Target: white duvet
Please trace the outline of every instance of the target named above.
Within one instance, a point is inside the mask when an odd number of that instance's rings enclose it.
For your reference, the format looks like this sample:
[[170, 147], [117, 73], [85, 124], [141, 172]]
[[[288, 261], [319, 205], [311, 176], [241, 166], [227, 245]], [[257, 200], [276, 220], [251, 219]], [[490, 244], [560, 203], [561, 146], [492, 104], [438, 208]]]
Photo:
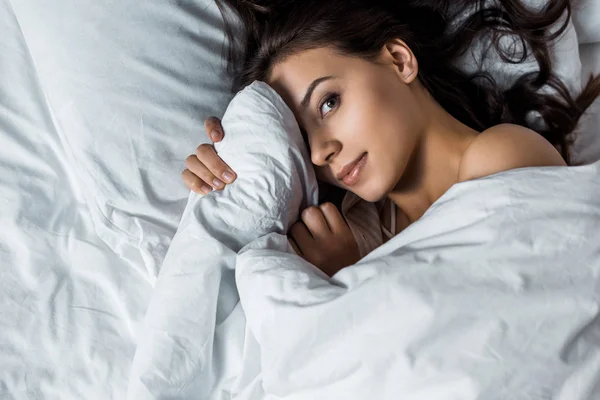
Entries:
[[[418, 221], [355, 265], [344, 269], [330, 279], [292, 252], [283, 233], [294, 220], [301, 202], [308, 204], [315, 202], [315, 186], [292, 115], [269, 87], [257, 82], [238, 95], [225, 114], [224, 126], [229, 135], [218, 152], [239, 172], [240, 180], [225, 191], [202, 198], [191, 196], [179, 230], [168, 253], [146, 317], [145, 338], [137, 348], [128, 398], [211, 399], [501, 399], [598, 399], [600, 391], [600, 163], [573, 168], [532, 168], [515, 170], [452, 186]], [[268, 140], [273, 152], [257, 152]]]

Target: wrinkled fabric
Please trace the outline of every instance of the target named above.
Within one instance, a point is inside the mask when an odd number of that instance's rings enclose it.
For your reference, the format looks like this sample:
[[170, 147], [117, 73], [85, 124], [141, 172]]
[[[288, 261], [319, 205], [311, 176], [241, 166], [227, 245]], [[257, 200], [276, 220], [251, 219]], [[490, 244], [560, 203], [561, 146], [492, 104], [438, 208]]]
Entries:
[[[0, 398], [18, 399], [104, 400], [125, 398], [138, 342], [145, 335], [144, 319], [158, 273], [190, 194], [179, 178], [186, 158], [206, 138], [202, 121], [210, 115], [221, 116], [231, 98], [230, 81], [224, 72], [222, 19], [212, 0], [175, 1], [149, 0], [142, 2], [131, 0], [93, 2], [24, 0], [0, 0], [0, 48], [0, 216]], [[580, 81], [574, 32], [571, 28], [552, 50], [553, 64], [571, 88]], [[239, 359], [237, 348], [225, 346], [226, 331], [238, 322], [239, 306], [216, 331], [213, 357], [221, 365], [213, 371], [215, 378], [226, 375], [229, 363]], [[585, 127], [574, 158], [577, 162], [599, 160], [597, 113]], [[244, 385], [259, 375], [251, 368], [246, 368], [234, 380], [247, 389], [229, 393], [233, 378], [220, 380], [214, 396], [248, 396], [262, 384]], [[576, 28], [591, 41], [598, 27], [589, 7], [576, 7]], [[495, 76], [518, 75], [521, 69], [491, 60], [488, 70]], [[599, 65], [592, 43], [584, 51], [584, 76]], [[246, 329], [244, 359], [257, 359], [251, 331]], [[477, 50], [465, 68], [480, 65], [481, 55]], [[196, 291], [197, 286], [191, 282], [180, 290]], [[233, 307], [229, 304], [218, 311], [222, 317]]]
[[246, 331], [244, 315], [240, 305], [234, 278], [234, 270], [238, 251], [247, 244], [268, 234], [277, 234], [285, 241], [288, 251], [292, 251], [285, 236], [290, 226], [297, 220], [300, 210], [318, 201], [316, 178], [298, 126], [293, 114], [280, 97], [265, 83], [255, 82], [239, 93], [231, 102], [222, 120], [227, 136], [215, 146], [220, 156], [238, 175], [237, 181], [221, 192], [215, 191], [203, 197], [192, 194], [165, 260], [146, 314], [143, 336], [138, 344], [131, 373], [128, 398], [132, 400], [173, 398], [250, 399], [262, 399], [262, 388], [259, 378], [259, 349], [254, 345], [251, 332]]
[[[316, 203], [316, 181], [304, 164], [309, 161], [291, 112], [269, 87], [257, 82], [235, 97], [224, 119], [225, 129], [235, 133], [217, 149], [239, 173], [238, 183], [204, 197], [192, 195], [161, 272], [144, 323], [145, 335], [137, 347], [129, 390], [129, 399], [187, 398], [218, 399], [398, 399], [518, 399], [555, 398], [561, 400], [595, 399], [600, 393], [600, 339], [596, 333], [600, 327], [600, 163], [578, 167], [522, 168], [454, 185], [421, 218], [391, 240], [372, 251], [357, 264], [341, 270], [331, 279], [293, 252], [285, 234], [303, 206]], [[254, 152], [267, 141], [274, 152]], [[290, 209], [284, 204], [295, 198]]]
[[524, 168], [454, 185], [419, 220], [353, 266], [343, 269], [330, 280], [309, 264], [286, 250], [285, 239], [273, 233], [258, 239], [240, 251], [236, 265], [236, 282], [247, 324], [261, 351], [261, 377], [266, 399], [399, 399], [524, 400], [550, 398], [562, 400], [592, 400], [600, 397], [600, 207], [600, 162], [584, 167]]
[[222, 19], [213, 0], [176, 1], [154, 0], [83, 1], [61, 0], [0, 0], [0, 400], [123, 400], [126, 396], [133, 357], [158, 271], [176, 231], [190, 192], [179, 178], [187, 157], [207, 137], [203, 132], [203, 119], [211, 115], [222, 115], [232, 96], [228, 79], [224, 72]]

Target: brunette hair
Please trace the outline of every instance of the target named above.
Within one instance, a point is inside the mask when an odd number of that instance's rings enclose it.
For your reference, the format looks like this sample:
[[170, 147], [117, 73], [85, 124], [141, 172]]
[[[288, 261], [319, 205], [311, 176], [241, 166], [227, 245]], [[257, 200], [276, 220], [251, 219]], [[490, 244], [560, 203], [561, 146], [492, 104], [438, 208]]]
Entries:
[[[296, 52], [323, 47], [330, 47], [344, 54], [369, 60], [376, 60], [387, 41], [400, 38], [411, 48], [419, 63], [419, 80], [439, 104], [453, 116], [473, 129], [480, 131], [502, 123], [512, 123], [534, 129], [558, 149], [566, 162], [570, 163], [569, 152], [575, 130], [582, 115], [600, 93], [600, 76], [592, 77], [579, 95], [574, 98], [564, 83], [554, 75], [550, 54], [553, 44], [568, 28], [572, 6], [570, 0], [547, 0], [543, 8], [535, 10], [528, 7], [518, 0], [262, 0], [216, 0], [226, 22], [226, 30], [229, 41], [229, 70], [234, 76], [234, 91], [256, 80], [264, 80], [275, 63]], [[483, 34], [490, 34], [491, 45], [505, 62], [519, 64], [534, 58], [538, 68], [521, 76], [508, 88], [501, 88], [488, 72], [469, 74], [457, 67], [457, 62], [477, 39], [483, 38]]]

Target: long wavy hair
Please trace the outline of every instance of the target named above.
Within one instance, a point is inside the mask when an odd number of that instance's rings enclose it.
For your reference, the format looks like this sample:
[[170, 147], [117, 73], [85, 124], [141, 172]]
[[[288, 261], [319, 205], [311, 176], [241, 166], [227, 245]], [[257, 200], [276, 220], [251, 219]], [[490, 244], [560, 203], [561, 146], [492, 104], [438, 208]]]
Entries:
[[[600, 93], [600, 77], [592, 77], [579, 95], [574, 97], [563, 82], [554, 75], [550, 54], [553, 43], [564, 33], [570, 20], [572, 6], [570, 0], [547, 0], [544, 7], [536, 10], [529, 8], [519, 0], [221, 0], [216, 1], [226, 22], [226, 30], [229, 41], [229, 70], [234, 79], [234, 91], [256, 80], [265, 80], [274, 64], [299, 51], [328, 47], [347, 55], [373, 61], [377, 59], [386, 42], [398, 37], [411, 48], [419, 63], [419, 80], [438, 103], [456, 119], [479, 132], [502, 123], [512, 123], [534, 129], [557, 148], [567, 163], [574, 132], [583, 113]], [[535, 59], [538, 68], [521, 76], [508, 88], [502, 88], [488, 72], [469, 74], [457, 67], [458, 62], [472, 44], [484, 34], [490, 34], [491, 44], [505, 63], [518, 64]]]

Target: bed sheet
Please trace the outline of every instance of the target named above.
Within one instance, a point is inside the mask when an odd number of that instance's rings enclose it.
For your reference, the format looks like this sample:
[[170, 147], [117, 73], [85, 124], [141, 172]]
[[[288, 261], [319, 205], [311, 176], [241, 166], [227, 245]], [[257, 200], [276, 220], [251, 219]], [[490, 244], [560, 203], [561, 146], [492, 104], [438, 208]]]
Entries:
[[210, 0], [184, 2], [155, 0], [141, 3], [131, 0], [94, 3], [63, 0], [44, 2], [37, 0], [0, 0], [0, 50], [0, 318], [0, 399], [108, 400], [125, 398], [133, 357], [157, 271], [176, 229], [189, 193], [178, 178], [186, 156], [203, 140], [202, 119], [220, 113], [229, 100], [228, 82], [220, 77], [222, 33], [217, 12]]
[[139, 323], [143, 316], [151, 289], [149, 279], [136, 268], [136, 259], [121, 256], [107, 247], [95, 231], [92, 215], [95, 211], [88, 206], [83, 193], [86, 189], [77, 176], [70, 156], [63, 146], [63, 138], [48, 110], [44, 93], [15, 17], [6, 1], [0, 1], [0, 24], [3, 28], [0, 91], [0, 265], [0, 399], [121, 399], [126, 386]]
[[5, 0], [13, 11], [42, 88], [47, 107], [62, 135], [62, 146], [70, 155], [75, 173], [86, 189], [83, 193], [89, 205], [100, 213], [93, 214], [96, 230], [108, 246], [126, 257], [133, 256], [141, 259], [140, 265], [150, 276], [155, 277], [177, 226], [188, 195], [179, 175], [184, 168], [184, 160], [206, 137], [203, 131], [203, 120], [211, 115], [221, 115], [231, 97], [229, 81], [224, 76], [222, 20], [213, 0], [166, 1], [151, 0], [140, 3], [134, 0], [92, 2], [21, 0]]

